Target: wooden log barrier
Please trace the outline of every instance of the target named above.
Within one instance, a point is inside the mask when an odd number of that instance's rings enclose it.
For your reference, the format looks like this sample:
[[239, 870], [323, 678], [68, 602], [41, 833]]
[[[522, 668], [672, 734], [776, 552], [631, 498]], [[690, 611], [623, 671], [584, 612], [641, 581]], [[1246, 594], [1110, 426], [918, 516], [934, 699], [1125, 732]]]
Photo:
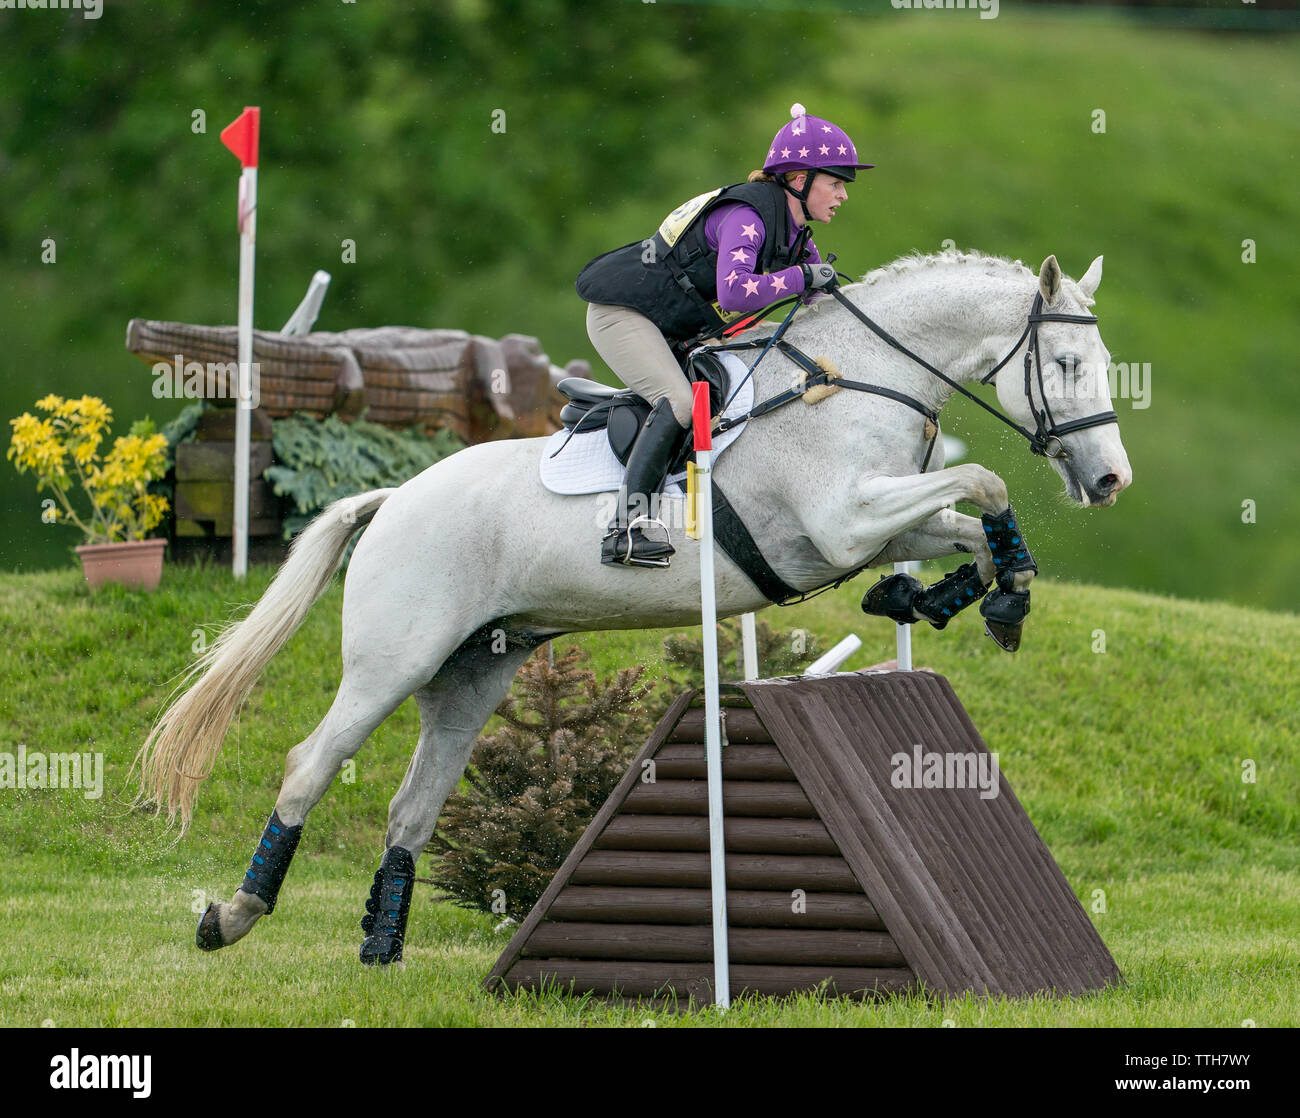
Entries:
[[[817, 814], [800, 785], [794, 782], [724, 780], [722, 784], [723, 804], [728, 818], [753, 816], [815, 818]], [[708, 790], [706, 781], [686, 780], [658, 780], [652, 784], [638, 784], [628, 793], [625, 803], [627, 811], [646, 814], [708, 815]]]
[[[549, 919], [584, 922], [691, 924], [709, 925], [711, 917], [710, 889], [664, 888], [627, 888], [592, 886], [568, 886], [559, 893], [548, 912]], [[863, 894], [829, 893], [807, 893], [802, 899], [803, 911], [796, 911], [789, 891], [727, 890], [729, 923], [736, 927], [885, 930], [881, 918]]]
[[[641, 925], [546, 921], [539, 925], [524, 951], [527, 958], [617, 959], [672, 962], [703, 962], [712, 961], [712, 938], [709, 926]], [[888, 933], [869, 931], [731, 927], [728, 934], [729, 958], [735, 963], [869, 967], [905, 967], [903, 956]]]
[[[594, 843], [596, 849], [667, 851], [708, 851], [708, 823], [705, 817], [665, 816], [627, 814], [617, 816], [608, 823]], [[727, 851], [778, 854], [838, 855], [839, 851], [820, 820], [777, 818], [736, 818], [728, 821], [725, 837]]]
[[[685, 1003], [690, 997], [706, 1002], [712, 977], [712, 964], [667, 964], [660, 962], [600, 961], [568, 961], [521, 959], [512, 966], [504, 977], [505, 986], [536, 988], [542, 985], [591, 992], [600, 996], [653, 997], [676, 993], [677, 999]], [[731, 995], [787, 995], [794, 989], [815, 989], [825, 981], [828, 994], [861, 999], [888, 993], [906, 993], [915, 989], [915, 979], [908, 968], [867, 968], [804, 966], [763, 966], [744, 964], [730, 968]]]
[[[703, 852], [591, 850], [570, 877], [571, 884], [628, 887], [707, 888], [710, 881], [708, 856]], [[737, 889], [802, 889], [806, 891], [860, 893], [862, 889], [841, 857], [728, 853], [726, 859], [727, 882]]]

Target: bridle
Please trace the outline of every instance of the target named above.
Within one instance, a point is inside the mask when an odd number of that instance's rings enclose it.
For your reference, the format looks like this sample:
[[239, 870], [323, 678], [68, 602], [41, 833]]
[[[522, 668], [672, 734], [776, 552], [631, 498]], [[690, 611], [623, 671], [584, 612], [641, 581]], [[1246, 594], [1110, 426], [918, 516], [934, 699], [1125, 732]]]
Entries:
[[[884, 341], [1015, 430], [1027, 440], [1033, 453], [1050, 458], [1068, 457], [1060, 438], [1078, 431], [1118, 421], [1117, 413], [1111, 410], [1061, 424], [1055, 423], [1046, 394], [1038, 342], [1038, 325], [1044, 321], [1095, 325], [1098, 321], [1095, 316], [1044, 312], [1042, 292], [1036, 292], [1024, 329], [1007, 354], [979, 382], [986, 385], [1009, 362], [1021, 345], [1028, 339], [1024, 360], [1024, 389], [1027, 402], [1036, 428], [1032, 433], [969, 391], [900, 343], [875, 323], [845, 296], [836, 285], [829, 293]], [[1034, 403], [1032, 375], [1036, 371], [1041, 410]]]
[[[1025, 340], [1029, 341], [1024, 357], [1024, 392], [1036, 428], [1032, 432], [992, 406], [903, 345], [850, 301], [835, 283], [828, 293], [883, 341], [1026, 438], [1033, 453], [1053, 459], [1069, 457], [1061, 441], [1064, 435], [1118, 421], [1117, 413], [1112, 410], [1059, 424], [1053, 418], [1045, 389], [1038, 340], [1039, 323], [1054, 322], [1097, 325], [1096, 316], [1043, 312], [1043, 293], [1037, 291], [1023, 330], [1008, 352], [979, 382], [986, 385], [1010, 361]], [[762, 352], [741, 383], [750, 376], [764, 355], [774, 346], [806, 372], [805, 383], [754, 406], [747, 414], [722, 421], [719, 432], [797, 400], [808, 388], [823, 384], [885, 396], [908, 405], [937, 425], [937, 413], [906, 394], [871, 384], [830, 376], [825, 369], [782, 337], [799, 303], [798, 297], [775, 334], [768, 338], [704, 347], [711, 351], [762, 347]], [[1042, 408], [1035, 404], [1033, 389], [1035, 372]], [[928, 451], [922, 472], [927, 468], [930, 456]], [[731, 398], [740, 390], [738, 384]]]
[[[1035, 422], [1035, 430], [1032, 435], [1017, 427], [1029, 440], [1033, 452], [1051, 458], [1068, 457], [1061, 443], [1061, 436], [1085, 429], [1118, 421], [1117, 413], [1112, 410], [1060, 424], [1056, 423], [1052, 415], [1045, 389], [1038, 343], [1038, 324], [1044, 322], [1058, 322], [1095, 325], [1098, 319], [1091, 315], [1076, 315], [1042, 312], [1043, 296], [1038, 291], [1027, 319], [1026, 327], [1006, 358], [980, 380], [982, 384], [987, 384], [1028, 336], [1028, 345], [1024, 359], [1024, 389], [1028, 405]], [[1031, 356], [1036, 371], [1042, 410], [1036, 407], [1033, 399], [1031, 375]], [[1056, 443], [1056, 451], [1052, 453], [1048, 448], [1053, 439]]]

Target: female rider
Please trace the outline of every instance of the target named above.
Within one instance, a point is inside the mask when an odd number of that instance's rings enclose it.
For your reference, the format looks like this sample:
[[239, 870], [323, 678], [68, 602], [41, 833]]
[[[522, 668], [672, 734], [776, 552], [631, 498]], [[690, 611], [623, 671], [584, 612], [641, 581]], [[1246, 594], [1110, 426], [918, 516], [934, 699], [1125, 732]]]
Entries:
[[689, 200], [670, 213], [653, 237], [632, 243], [593, 259], [580, 273], [575, 288], [588, 303], [587, 329], [594, 348], [617, 375], [653, 406], [630, 453], [617, 511], [602, 542], [602, 562], [666, 568], [674, 551], [670, 543], [645, 537], [639, 523], [650, 516], [629, 518], [629, 505], [648, 510], [662, 485], [673, 453], [691, 419], [692, 392], [680, 363], [691, 341], [719, 335], [727, 324], [793, 295], [810, 295], [834, 281], [835, 271], [820, 258], [808, 221], [829, 223], [847, 196], [846, 183], [854, 181], [856, 170], [874, 166], [858, 162], [855, 145], [844, 131], [796, 104], [772, 143], [762, 170], [751, 173], [746, 183], [719, 188]]

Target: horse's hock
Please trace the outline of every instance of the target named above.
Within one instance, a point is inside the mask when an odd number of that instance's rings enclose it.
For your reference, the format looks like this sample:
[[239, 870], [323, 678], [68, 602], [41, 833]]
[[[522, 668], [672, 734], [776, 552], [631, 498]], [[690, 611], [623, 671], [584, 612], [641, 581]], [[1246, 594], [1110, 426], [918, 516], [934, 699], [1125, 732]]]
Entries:
[[[824, 988], [829, 995], [862, 998], [924, 989], [928, 994], [1076, 995], [1121, 983], [1123, 976], [945, 678], [930, 673], [870, 672], [807, 678], [762, 680], [723, 687], [725, 734], [722, 765], [731, 989], [734, 995], [785, 995]], [[570, 993], [710, 1002], [713, 976], [708, 821], [702, 694], [692, 691], [677, 700], [525, 920], [484, 983], [490, 990], [558, 988]]]
[[[250, 504], [250, 536], [279, 537], [280, 527], [276, 500], [260, 474], [271, 463], [270, 420], [302, 412], [321, 418], [333, 414], [350, 421], [364, 412], [367, 420], [396, 428], [422, 427], [428, 433], [446, 427], [469, 444], [511, 437], [546, 435], [558, 429], [562, 398], [554, 387], [564, 376], [589, 376], [587, 362], [574, 361], [562, 369], [553, 365], [536, 338], [514, 333], [497, 340], [457, 330], [393, 326], [296, 335], [254, 330], [253, 359], [258, 368], [257, 406], [253, 411]], [[176, 532], [179, 537], [230, 537], [233, 514], [233, 409], [228, 406], [205, 414], [197, 442], [177, 447]], [[233, 405], [233, 391], [220, 370], [237, 362], [237, 331], [235, 326], [216, 327], [135, 319], [127, 327], [126, 348], [147, 363], [168, 365], [189, 396], [203, 395], [215, 404]]]

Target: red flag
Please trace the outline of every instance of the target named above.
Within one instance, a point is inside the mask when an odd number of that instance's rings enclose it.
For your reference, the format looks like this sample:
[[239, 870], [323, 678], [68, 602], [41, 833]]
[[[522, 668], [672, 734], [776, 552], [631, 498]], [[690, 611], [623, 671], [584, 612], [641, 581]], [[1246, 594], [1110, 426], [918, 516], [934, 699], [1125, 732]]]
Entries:
[[260, 107], [246, 107], [241, 115], [220, 133], [221, 142], [240, 160], [243, 167], [257, 167], [260, 124]]
[[699, 451], [711, 451], [711, 427], [709, 385], [705, 382], [696, 382], [692, 384], [693, 394], [693, 403], [692, 416], [694, 431], [694, 450]]

